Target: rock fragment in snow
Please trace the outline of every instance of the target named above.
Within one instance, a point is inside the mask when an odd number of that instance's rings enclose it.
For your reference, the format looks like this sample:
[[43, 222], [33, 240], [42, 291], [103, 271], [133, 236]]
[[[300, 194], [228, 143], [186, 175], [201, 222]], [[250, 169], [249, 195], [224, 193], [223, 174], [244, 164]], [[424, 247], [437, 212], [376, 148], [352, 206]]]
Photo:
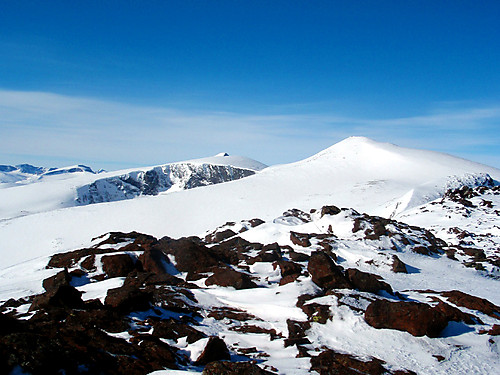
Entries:
[[204, 365], [214, 361], [225, 360], [230, 360], [230, 354], [228, 349], [225, 343], [221, 338], [213, 336], [214, 337], [210, 337], [204, 349], [200, 355], [195, 362], [198, 365]]

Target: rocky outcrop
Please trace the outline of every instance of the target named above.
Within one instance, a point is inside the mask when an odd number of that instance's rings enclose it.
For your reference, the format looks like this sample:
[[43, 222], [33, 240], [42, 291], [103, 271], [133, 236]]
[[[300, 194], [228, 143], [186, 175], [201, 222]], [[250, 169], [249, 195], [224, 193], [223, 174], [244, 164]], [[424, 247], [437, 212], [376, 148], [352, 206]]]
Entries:
[[280, 281], [280, 285], [284, 285], [294, 281], [301, 275], [302, 271], [302, 266], [294, 262], [284, 260], [280, 260], [273, 263], [273, 268], [275, 269], [279, 266], [282, 278]]
[[154, 249], [147, 249], [140, 255], [138, 259], [140, 263], [143, 270], [147, 272], [150, 272], [154, 274], [166, 274], [166, 267], [170, 262], [168, 258], [161, 250], [153, 248]]
[[393, 259], [392, 266], [392, 271], [396, 273], [408, 273], [406, 266], [406, 264], [401, 261], [397, 255], [393, 255], [392, 258]]
[[299, 345], [310, 344], [309, 340], [306, 336], [306, 332], [311, 326], [309, 322], [304, 322], [288, 319], [287, 321], [288, 333], [288, 337], [284, 343], [285, 347], [295, 345]]
[[310, 243], [311, 236], [310, 234], [298, 233], [294, 232], [290, 232], [290, 239], [293, 244], [299, 246], [303, 247], [307, 247], [311, 246], [311, 241]]
[[233, 362], [219, 361], [215, 361], [206, 365], [203, 370], [202, 375], [272, 375], [273, 373], [262, 369], [254, 363], [250, 362]]
[[230, 356], [229, 351], [224, 341], [218, 337], [210, 337], [204, 349], [200, 355], [195, 362], [198, 365], [203, 365], [207, 364], [211, 362], [223, 360], [230, 360]]
[[188, 273], [188, 279], [196, 279], [199, 274], [211, 271], [215, 267], [221, 264], [220, 260], [205, 246], [191, 239], [178, 239], [180, 240], [160, 242], [161, 249], [166, 253], [174, 255], [176, 262], [176, 267], [179, 271]]
[[391, 294], [393, 294], [392, 288], [385, 282], [384, 282], [380, 276], [360, 271], [356, 269], [347, 269], [346, 274], [348, 279], [355, 288], [361, 291], [372, 293], [376, 293], [380, 291], [380, 290], [384, 290]]
[[476, 310], [497, 319], [500, 319], [500, 307], [483, 298], [473, 296], [463, 292], [455, 290], [452, 291], [442, 292], [441, 295], [447, 298], [449, 302], [450, 302], [458, 306], [465, 307], [472, 310]]
[[236, 289], [243, 289], [256, 288], [257, 286], [248, 275], [228, 268], [217, 268], [211, 276], [206, 279], [205, 284], [208, 286], [213, 285], [217, 285], [227, 287], [233, 287]]
[[320, 287], [326, 289], [352, 288], [352, 285], [344, 275], [341, 268], [335, 264], [333, 260], [326, 254], [323, 252], [317, 251], [312, 253], [307, 266], [308, 271], [311, 276], [313, 282]]
[[416, 373], [406, 370], [398, 370], [394, 372], [390, 371], [383, 366], [386, 363], [381, 360], [376, 358], [372, 358], [368, 361], [362, 361], [349, 354], [344, 354], [336, 352], [330, 349], [327, 349], [319, 354], [318, 356], [311, 358], [311, 370], [318, 372], [321, 375], [331, 375], [335, 374], [350, 375], [374, 375], [389, 374], [410, 375]]
[[390, 302], [386, 300], [376, 300], [369, 305], [365, 313], [365, 321], [371, 326], [375, 328], [384, 328], [405, 331], [415, 336], [419, 336], [438, 337], [440, 333], [448, 324], [448, 320], [442, 312], [424, 303], [410, 302]]
[[125, 312], [146, 310], [150, 308], [151, 294], [150, 292], [137, 288], [134, 286], [129, 284], [121, 287], [108, 290], [105, 301], [105, 305]]
[[124, 277], [128, 275], [128, 273], [135, 269], [135, 264], [131, 257], [127, 254], [119, 254], [115, 255], [109, 255], [101, 257], [102, 266], [103, 270], [109, 278], [118, 277]]

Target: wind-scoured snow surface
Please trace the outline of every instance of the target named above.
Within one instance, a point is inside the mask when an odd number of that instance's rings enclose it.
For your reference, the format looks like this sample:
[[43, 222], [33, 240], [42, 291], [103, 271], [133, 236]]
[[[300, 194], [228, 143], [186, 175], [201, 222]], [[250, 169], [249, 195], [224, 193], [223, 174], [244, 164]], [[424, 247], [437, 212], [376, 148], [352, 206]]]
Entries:
[[[451, 181], [470, 179], [481, 182], [487, 173], [495, 181], [500, 180], [500, 170], [441, 153], [403, 148], [391, 144], [381, 143], [362, 137], [351, 137], [305, 160], [296, 163], [269, 167], [254, 175], [236, 181], [154, 196], [142, 195], [135, 199], [80, 207], [67, 207], [75, 204], [76, 188], [95, 181], [95, 175], [65, 180], [47, 181], [46, 185], [32, 184], [12, 189], [0, 189], [3, 219], [0, 223], [0, 248], [3, 254], [0, 264], [1, 268], [40, 256], [68, 250], [85, 245], [89, 239], [110, 231], [139, 231], [160, 237], [164, 235], [178, 237], [201, 233], [229, 221], [238, 221], [253, 217], [271, 219], [291, 208], [307, 209], [328, 204], [353, 208], [359, 211], [387, 217], [411, 208], [413, 204], [421, 204], [434, 199], [443, 192]], [[207, 160], [221, 165], [229, 157], [217, 156]], [[242, 159], [243, 165], [231, 160], [230, 165], [250, 168], [246, 159]], [[414, 196], [423, 185], [425, 191], [416, 202]], [[119, 171], [108, 177], [116, 177], [133, 171]], [[253, 168], [259, 169], [263, 166], [252, 161]], [[18, 217], [33, 212], [40, 213]], [[207, 162], [202, 159], [198, 164]]]

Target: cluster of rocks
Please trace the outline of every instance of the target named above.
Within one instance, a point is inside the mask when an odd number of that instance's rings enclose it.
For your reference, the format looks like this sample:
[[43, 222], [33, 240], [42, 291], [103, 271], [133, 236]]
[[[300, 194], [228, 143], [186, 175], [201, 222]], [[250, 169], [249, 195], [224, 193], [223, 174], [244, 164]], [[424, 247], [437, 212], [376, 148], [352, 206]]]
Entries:
[[474, 268], [479, 271], [487, 271], [484, 273], [491, 277], [497, 277], [500, 273], [500, 244], [494, 235], [492, 234], [495, 229], [496, 218], [500, 216], [500, 212], [497, 208], [500, 191], [500, 185], [496, 185], [492, 182], [484, 186], [472, 187], [464, 186], [458, 189], [448, 190], [440, 201], [431, 202], [431, 205], [440, 205], [445, 212], [449, 212], [467, 218], [473, 215], [479, 216], [483, 227], [487, 227], [488, 220], [492, 222], [491, 227], [492, 232], [482, 233], [476, 233], [477, 226], [469, 225], [464, 228], [453, 226], [446, 228], [446, 235], [453, 238], [452, 243], [445, 250], [446, 254], [450, 259], [459, 260], [467, 267]]
[[[277, 370], [254, 363], [269, 355], [257, 349], [228, 347], [221, 337], [207, 337], [202, 322], [208, 318], [226, 322], [232, 332], [268, 335], [270, 340], [283, 340], [284, 347], [295, 346], [300, 357], [311, 357], [311, 369], [320, 373], [371, 374], [391, 373], [376, 357], [366, 361], [325, 348], [317, 348], [319, 355], [312, 355], [308, 331], [315, 324], [325, 324], [332, 319], [330, 306], [316, 301], [318, 297], [334, 295], [338, 301], [364, 317], [366, 323], [373, 327], [405, 331], [415, 336], [437, 337], [451, 320], [468, 324], [483, 324], [477, 316], [465, 313], [457, 307], [480, 311], [496, 319], [500, 318], [500, 308], [485, 300], [456, 291], [438, 293], [426, 290], [436, 298], [427, 304], [407, 300], [378, 275], [341, 266], [331, 245], [337, 238], [330, 232], [321, 234], [290, 232], [290, 241], [293, 246], [250, 242], [239, 236], [240, 231], [263, 224], [262, 220], [252, 219], [237, 231], [234, 223], [228, 223], [202, 239], [197, 237], [174, 239], [167, 237], [159, 239], [138, 232], [126, 233], [114, 232], [96, 240], [95, 246], [52, 256], [47, 267], [61, 270], [43, 281], [44, 293], [19, 301], [9, 300], [0, 307], [0, 367], [10, 371], [18, 367], [23, 371], [35, 374], [63, 371], [67, 374], [103, 373], [112, 374], [144, 374], [164, 368], [204, 368], [203, 374], [271, 374]], [[308, 318], [304, 321], [287, 319], [287, 332], [277, 332], [248, 312], [230, 307], [205, 307], [196, 300], [193, 290], [217, 286], [244, 289], [268, 287], [273, 283], [251, 272], [252, 266], [260, 262], [269, 263], [280, 276], [276, 283], [282, 285], [310, 280], [318, 287], [316, 294], [299, 296], [296, 304]], [[352, 233], [363, 232], [364, 240], [379, 241], [382, 236], [390, 237], [424, 255], [440, 253], [443, 245], [427, 231], [385, 219], [357, 214]], [[85, 300], [76, 286], [122, 277], [121, 286], [107, 290], [105, 298]], [[191, 358], [176, 345], [182, 337], [189, 345], [203, 339], [208, 341], [198, 358]], [[307, 223], [312, 216], [299, 210], [290, 210], [283, 216]], [[406, 272], [406, 265], [393, 254], [393, 272]], [[321, 209], [321, 216], [338, 214], [343, 211], [334, 206], [326, 206]], [[231, 362], [232, 354], [247, 356], [248, 361]], [[29, 313], [19, 314], [15, 308], [29, 303]], [[347, 299], [365, 301], [354, 306]], [[401, 370], [392, 373], [406, 375], [412, 372]], [[486, 333], [492, 335], [499, 330], [493, 328]]]

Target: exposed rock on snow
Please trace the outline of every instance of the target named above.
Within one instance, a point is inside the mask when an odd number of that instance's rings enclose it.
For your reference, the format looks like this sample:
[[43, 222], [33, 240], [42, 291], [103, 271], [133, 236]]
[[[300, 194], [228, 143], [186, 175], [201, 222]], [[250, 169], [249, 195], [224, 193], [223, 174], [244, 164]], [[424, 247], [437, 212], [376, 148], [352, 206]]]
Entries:
[[[446, 374], [452, 368], [466, 368], [473, 357], [488, 365], [476, 373], [490, 372], [500, 366], [494, 349], [484, 352], [484, 343], [495, 338], [495, 326], [500, 320], [500, 308], [486, 299], [455, 290], [438, 291], [417, 289], [441, 266], [455, 264], [452, 278], [459, 281], [469, 269], [446, 256], [444, 244], [421, 228], [344, 209], [312, 209], [307, 221], [270, 220], [252, 228], [247, 221], [227, 223], [202, 239], [195, 237], [176, 239], [166, 237], [159, 239], [135, 232], [126, 233], [114, 232], [95, 239], [91, 247], [52, 256], [46, 266], [57, 271], [43, 281], [46, 292], [24, 299], [6, 301], [1, 307], [0, 326], [0, 332], [7, 332], [0, 340], [0, 359], [5, 368], [19, 367], [35, 374], [54, 365], [50, 362], [59, 355], [58, 368], [70, 372], [82, 366], [93, 372], [143, 374], [166, 368], [177, 368], [196, 373], [213, 371], [302, 374], [314, 371], [321, 374], [340, 373]], [[393, 273], [394, 257], [405, 259], [409, 273]], [[417, 361], [400, 362], [400, 355], [392, 356], [393, 345], [407, 358], [421, 358]], [[309, 246], [292, 242], [295, 234], [307, 235]], [[470, 343], [460, 352], [467, 357], [453, 355], [456, 342]], [[30, 341], [40, 346], [32, 358]], [[242, 364], [217, 361], [247, 359]], [[439, 275], [435, 275], [437, 285], [445, 286]], [[487, 284], [496, 281], [479, 275]], [[57, 340], [45, 340], [40, 334]]]

